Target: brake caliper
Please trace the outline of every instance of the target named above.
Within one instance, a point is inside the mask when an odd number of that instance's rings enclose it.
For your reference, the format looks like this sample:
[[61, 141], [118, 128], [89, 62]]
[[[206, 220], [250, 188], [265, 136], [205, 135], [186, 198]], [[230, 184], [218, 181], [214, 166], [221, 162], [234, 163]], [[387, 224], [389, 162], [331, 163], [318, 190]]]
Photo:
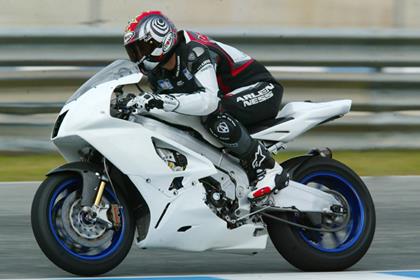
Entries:
[[109, 217], [113, 224], [115, 228], [116, 229], [118, 230], [121, 226], [121, 215], [120, 206], [117, 204], [111, 204], [110, 213], [110, 217]]

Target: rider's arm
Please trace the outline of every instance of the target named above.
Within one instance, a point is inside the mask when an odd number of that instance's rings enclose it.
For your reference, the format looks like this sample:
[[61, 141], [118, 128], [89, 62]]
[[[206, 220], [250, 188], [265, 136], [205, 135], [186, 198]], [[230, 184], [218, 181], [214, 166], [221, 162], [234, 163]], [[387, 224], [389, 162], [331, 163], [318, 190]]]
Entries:
[[170, 111], [174, 111], [179, 113], [191, 115], [197, 115], [202, 116], [207, 115], [213, 112], [217, 109], [219, 101], [218, 94], [218, 87], [217, 80], [215, 72], [213, 65], [209, 64], [195, 74], [195, 78], [197, 82], [201, 84], [202, 88], [201, 90], [190, 94], [185, 94], [181, 93], [171, 94], [167, 97], [176, 99], [178, 103], [175, 108], [167, 107], [164, 102], [164, 111], [166, 107]]
[[174, 111], [182, 114], [203, 116], [214, 112], [218, 107], [219, 100], [218, 95], [219, 88], [218, 86], [215, 68], [210, 58], [209, 50], [204, 47], [195, 47], [192, 52], [196, 55], [189, 56], [188, 69], [195, 80], [200, 87], [200, 90], [192, 93], [176, 93], [160, 96], [164, 102], [163, 107], [164, 111]]

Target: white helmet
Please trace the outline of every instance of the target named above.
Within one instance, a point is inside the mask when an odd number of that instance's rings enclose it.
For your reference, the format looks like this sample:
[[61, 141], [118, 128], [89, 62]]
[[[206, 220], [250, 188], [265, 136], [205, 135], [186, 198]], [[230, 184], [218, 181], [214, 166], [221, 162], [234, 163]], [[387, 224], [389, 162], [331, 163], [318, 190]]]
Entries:
[[167, 62], [167, 61], [171, 56], [178, 39], [176, 26], [170, 20], [159, 11], [149, 11], [147, 12], [143, 12], [128, 24], [124, 36], [124, 45], [129, 57], [133, 62], [137, 63], [141, 71], [146, 74], [154, 70], [159, 65]]

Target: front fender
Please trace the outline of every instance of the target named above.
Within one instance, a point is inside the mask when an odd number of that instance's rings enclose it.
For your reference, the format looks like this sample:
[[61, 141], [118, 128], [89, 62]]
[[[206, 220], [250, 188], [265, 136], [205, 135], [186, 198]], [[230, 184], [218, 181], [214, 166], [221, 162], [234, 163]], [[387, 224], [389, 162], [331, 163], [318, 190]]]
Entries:
[[100, 175], [103, 170], [100, 166], [91, 163], [85, 162], [73, 162], [71, 163], [67, 163], [50, 171], [45, 175], [50, 176], [60, 173], [67, 173], [69, 172], [76, 173], [81, 176], [83, 186], [82, 195], [81, 206], [92, 206], [97, 187], [99, 186], [100, 180]]

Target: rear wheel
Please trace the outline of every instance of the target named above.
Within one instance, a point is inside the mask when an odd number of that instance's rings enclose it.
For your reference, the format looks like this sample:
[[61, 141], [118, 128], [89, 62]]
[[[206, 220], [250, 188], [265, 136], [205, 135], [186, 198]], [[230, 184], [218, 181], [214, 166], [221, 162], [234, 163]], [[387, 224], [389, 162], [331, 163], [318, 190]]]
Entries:
[[[342, 230], [332, 233], [315, 231], [296, 227], [265, 217], [270, 237], [279, 253], [290, 263], [301, 270], [314, 271], [343, 270], [353, 265], [361, 259], [367, 251], [373, 239], [375, 228], [375, 212], [373, 202], [367, 188], [359, 176], [343, 164], [333, 159], [321, 157], [314, 157], [294, 172], [292, 180], [329, 192], [335, 193], [348, 203], [349, 218], [347, 224]], [[276, 214], [293, 222], [297, 222], [295, 215], [287, 214]], [[331, 223], [327, 226], [331, 227]]]
[[49, 176], [40, 186], [33, 201], [31, 213], [32, 228], [36, 239], [41, 249], [50, 260], [61, 268], [73, 274], [90, 276], [104, 273], [114, 268], [123, 260], [130, 250], [134, 235], [134, 220], [122, 195], [117, 197], [122, 207], [118, 210], [116, 194], [107, 185], [101, 203], [104, 208], [102, 217], [113, 221], [118, 220], [118, 224], [115, 223], [111, 226], [99, 221], [93, 222], [85, 219], [80, 202], [80, 196], [82, 188], [82, 182], [77, 174], [68, 174], [60, 173]]

